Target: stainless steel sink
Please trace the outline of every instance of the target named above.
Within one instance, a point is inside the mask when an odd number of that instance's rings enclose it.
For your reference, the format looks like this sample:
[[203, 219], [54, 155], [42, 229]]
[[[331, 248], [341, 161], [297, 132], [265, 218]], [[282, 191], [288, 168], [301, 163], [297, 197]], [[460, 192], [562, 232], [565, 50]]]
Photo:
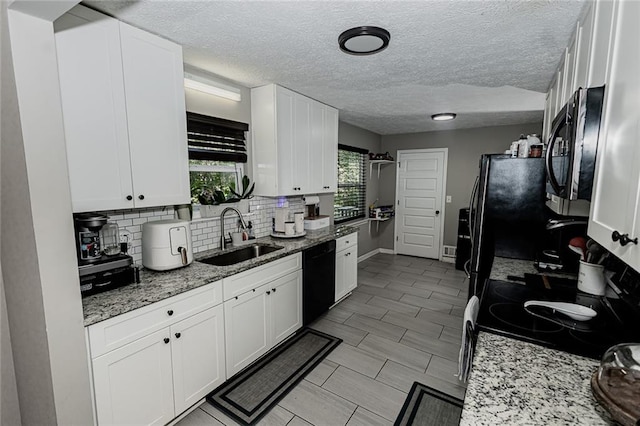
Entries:
[[232, 265], [264, 255], [282, 249], [281, 247], [259, 244], [254, 244], [236, 250], [224, 252], [210, 257], [198, 260], [201, 262], [217, 266], [227, 266]]

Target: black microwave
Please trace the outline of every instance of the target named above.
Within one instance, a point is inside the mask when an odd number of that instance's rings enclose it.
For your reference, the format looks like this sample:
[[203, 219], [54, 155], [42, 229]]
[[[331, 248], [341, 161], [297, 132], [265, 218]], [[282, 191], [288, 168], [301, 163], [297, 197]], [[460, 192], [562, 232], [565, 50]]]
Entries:
[[569, 200], [591, 200], [599, 132], [604, 98], [604, 86], [585, 89], [579, 88], [564, 106], [553, 120], [546, 153], [547, 193]]

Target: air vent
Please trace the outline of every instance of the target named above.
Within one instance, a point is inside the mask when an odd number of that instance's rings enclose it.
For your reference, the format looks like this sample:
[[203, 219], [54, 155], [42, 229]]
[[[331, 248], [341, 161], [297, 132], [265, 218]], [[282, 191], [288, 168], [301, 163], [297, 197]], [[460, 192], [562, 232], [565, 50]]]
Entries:
[[452, 246], [444, 245], [443, 248], [444, 248], [443, 257], [451, 258], [455, 258], [456, 256], [456, 250], [457, 250], [456, 246]]

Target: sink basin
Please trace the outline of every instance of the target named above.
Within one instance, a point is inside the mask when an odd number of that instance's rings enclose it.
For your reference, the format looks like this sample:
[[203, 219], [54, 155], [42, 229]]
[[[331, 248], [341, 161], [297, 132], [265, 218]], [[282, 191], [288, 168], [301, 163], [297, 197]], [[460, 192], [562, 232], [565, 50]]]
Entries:
[[227, 266], [232, 265], [264, 255], [282, 249], [281, 247], [257, 244], [253, 244], [236, 250], [225, 252], [206, 258], [198, 260], [201, 262], [217, 266]]

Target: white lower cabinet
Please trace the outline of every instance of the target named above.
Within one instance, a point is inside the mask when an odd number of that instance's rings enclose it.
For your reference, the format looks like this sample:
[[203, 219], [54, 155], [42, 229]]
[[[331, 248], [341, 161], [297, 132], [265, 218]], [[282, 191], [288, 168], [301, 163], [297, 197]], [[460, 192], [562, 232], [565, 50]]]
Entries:
[[232, 376], [250, 364], [293, 333], [302, 326], [302, 272], [300, 269], [231, 298], [224, 303], [227, 377]]
[[335, 301], [338, 301], [350, 292], [357, 287], [357, 234], [354, 233], [337, 240], [336, 247], [335, 283]]
[[[218, 282], [113, 318], [89, 327], [89, 345], [92, 355], [92, 366], [97, 419], [99, 425], [124, 424], [149, 425], [166, 424], [225, 381], [224, 325], [222, 299], [222, 283]], [[103, 354], [105, 337], [113, 337], [117, 335], [123, 343]], [[159, 309], [175, 321], [161, 321], [158, 328], [150, 328], [149, 324], [156, 318]], [[130, 341], [126, 336], [138, 336], [141, 329], [148, 330], [145, 335]], [[217, 306], [209, 307], [213, 302]]]
[[101, 356], [93, 360], [93, 371], [98, 425], [138, 424], [153, 425], [162, 425], [173, 419], [174, 414], [171, 353], [171, 346], [163, 341], [169, 338], [169, 329], [163, 329]]

